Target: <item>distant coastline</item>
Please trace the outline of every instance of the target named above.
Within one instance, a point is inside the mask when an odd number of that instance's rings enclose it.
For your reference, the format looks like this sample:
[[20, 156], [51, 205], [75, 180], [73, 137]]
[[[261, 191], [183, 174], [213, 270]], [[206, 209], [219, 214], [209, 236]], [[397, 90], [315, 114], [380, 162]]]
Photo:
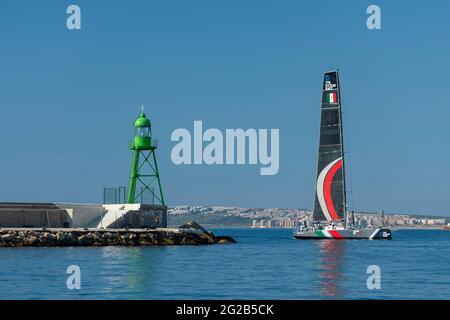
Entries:
[[403, 227], [391, 227], [391, 230], [428, 230], [444, 230], [444, 226], [415, 226], [417, 227], [411, 226], [405, 226]]
[[[265, 227], [266, 228], [261, 228], [257, 227], [255, 228], [250, 225], [224, 225], [206, 224], [202, 224], [202, 226], [206, 228], [221, 229], [253, 229], [257, 230], [278, 229], [291, 229], [295, 227], [280, 227], [278, 226], [269, 228]], [[424, 226], [412, 227], [408, 226], [410, 227], [393, 227], [389, 228], [393, 231], [406, 230], [437, 230], [448, 231], [444, 228], [446, 227], [432, 226], [428, 227]], [[176, 227], [177, 225], [173, 224], [175, 225], [170, 225], [170, 227]]]
[[[311, 210], [307, 209], [293, 208], [247, 208], [231, 207], [209, 206], [169, 206], [168, 211], [168, 226], [178, 226], [191, 221], [195, 221], [204, 226], [218, 228], [222, 227], [267, 228], [293, 228], [300, 222], [306, 220], [310, 220], [311, 214]], [[354, 213], [357, 225], [366, 226], [380, 225], [381, 219], [383, 220], [383, 224], [394, 230], [405, 229], [443, 229], [450, 221], [450, 217], [421, 215], [413, 215], [401, 213], [375, 213], [358, 211]]]

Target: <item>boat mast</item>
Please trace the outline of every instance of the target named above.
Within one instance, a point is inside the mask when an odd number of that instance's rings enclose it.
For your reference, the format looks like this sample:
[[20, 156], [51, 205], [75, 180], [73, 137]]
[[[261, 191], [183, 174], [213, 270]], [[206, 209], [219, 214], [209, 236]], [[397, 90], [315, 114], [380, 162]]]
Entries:
[[339, 71], [337, 67], [336, 69], [337, 75], [337, 81], [338, 85], [337, 87], [339, 100], [339, 104], [340, 132], [341, 153], [342, 157], [342, 173], [343, 177], [342, 181], [343, 193], [343, 198], [344, 220], [344, 227], [347, 228], [348, 211], [346, 197], [346, 187], [345, 170], [344, 147], [344, 141], [343, 136], [344, 138], [343, 128], [342, 105], [341, 87], [340, 84]]

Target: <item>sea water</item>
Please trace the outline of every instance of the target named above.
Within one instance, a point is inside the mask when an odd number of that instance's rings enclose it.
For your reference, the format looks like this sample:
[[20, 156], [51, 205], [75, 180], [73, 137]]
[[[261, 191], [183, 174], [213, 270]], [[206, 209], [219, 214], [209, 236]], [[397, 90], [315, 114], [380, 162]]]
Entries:
[[[217, 228], [212, 230], [218, 235], [230, 235], [237, 240], [237, 244], [201, 246], [119, 247], [15, 248], [0, 248], [0, 299], [450, 299], [450, 232], [438, 230], [404, 230], [394, 231], [392, 241], [344, 240], [294, 240], [290, 229]], [[372, 273], [367, 273], [368, 266], [378, 265], [380, 272], [380, 289], [369, 289], [367, 282]], [[68, 266], [79, 266], [80, 289], [70, 289], [66, 282], [72, 274], [67, 274]]]

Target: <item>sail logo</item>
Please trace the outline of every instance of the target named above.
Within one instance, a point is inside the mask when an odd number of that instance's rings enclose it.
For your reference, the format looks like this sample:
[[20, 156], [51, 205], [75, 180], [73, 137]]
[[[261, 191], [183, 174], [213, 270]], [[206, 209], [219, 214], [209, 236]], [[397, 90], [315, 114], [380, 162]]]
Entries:
[[337, 88], [337, 84], [335, 83], [333, 83], [329, 80], [325, 80], [325, 82], [324, 86], [325, 90], [333, 90]]

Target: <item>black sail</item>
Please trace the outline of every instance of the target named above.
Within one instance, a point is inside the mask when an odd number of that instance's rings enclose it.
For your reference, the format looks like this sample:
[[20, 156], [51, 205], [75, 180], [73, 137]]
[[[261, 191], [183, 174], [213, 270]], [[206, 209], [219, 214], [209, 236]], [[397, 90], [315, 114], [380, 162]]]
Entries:
[[346, 209], [344, 157], [343, 150], [343, 138], [339, 80], [338, 71], [331, 71], [324, 74], [322, 93], [320, 136], [318, 161], [316, 187], [315, 202], [313, 216], [313, 221], [331, 221], [342, 220]]

